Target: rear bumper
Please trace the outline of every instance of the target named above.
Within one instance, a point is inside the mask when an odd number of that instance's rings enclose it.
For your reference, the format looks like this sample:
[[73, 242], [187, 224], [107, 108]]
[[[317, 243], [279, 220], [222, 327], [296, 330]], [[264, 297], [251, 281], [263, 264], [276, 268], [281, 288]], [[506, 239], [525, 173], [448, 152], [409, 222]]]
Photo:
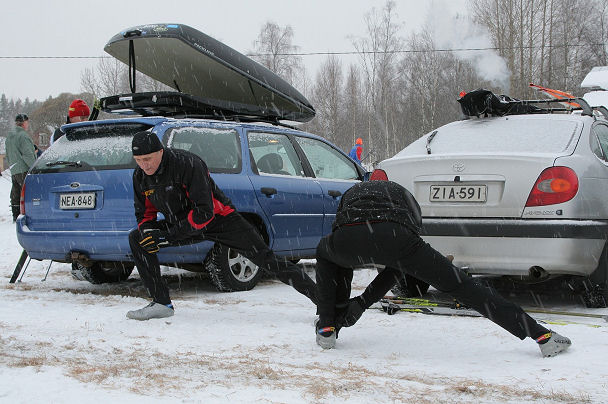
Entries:
[[[18, 217], [17, 222], [17, 238], [19, 243], [27, 252], [32, 259], [62, 261], [69, 261], [70, 252], [79, 252], [85, 254], [91, 259], [97, 261], [106, 261], [129, 262], [133, 261], [128, 240], [130, 230], [116, 231], [51, 231], [47, 230], [41, 231], [32, 230], [27, 226], [23, 217]], [[159, 252], [158, 257], [161, 264], [170, 265], [176, 263], [192, 263], [201, 264], [214, 244], [210, 240], [199, 243], [174, 247], [164, 248]], [[311, 250], [288, 250], [274, 252], [279, 256], [294, 258], [305, 258], [314, 257], [315, 249]]]
[[589, 275], [596, 269], [608, 236], [608, 222], [592, 220], [572, 220], [464, 219], [424, 218], [421, 236], [433, 247], [444, 254], [453, 254], [455, 265], [467, 267], [470, 273], [479, 274], [528, 276], [532, 267], [541, 267], [548, 275]]
[[[91, 259], [97, 261], [133, 261], [129, 245], [128, 238], [130, 230], [116, 231], [34, 231], [28, 227], [21, 216], [17, 221], [17, 238], [19, 243], [28, 253], [31, 258], [42, 260], [46, 259], [58, 261], [67, 261], [71, 252], [79, 252], [85, 254]], [[213, 243], [208, 241], [196, 244], [163, 249], [158, 255], [160, 262], [164, 264], [179, 263], [202, 263]]]

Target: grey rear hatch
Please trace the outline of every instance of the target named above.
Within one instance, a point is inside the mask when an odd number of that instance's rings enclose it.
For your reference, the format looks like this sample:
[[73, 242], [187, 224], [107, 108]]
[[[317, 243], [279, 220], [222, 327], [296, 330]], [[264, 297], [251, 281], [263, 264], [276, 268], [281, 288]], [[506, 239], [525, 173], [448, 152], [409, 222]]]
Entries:
[[[553, 166], [556, 158], [573, 152], [582, 129], [582, 123], [568, 116], [550, 118], [527, 115], [465, 120], [452, 123], [439, 128], [429, 143], [428, 139], [431, 133], [422, 137], [394, 157], [381, 163], [380, 167], [386, 171], [390, 180], [398, 182], [413, 192], [421, 207], [424, 217], [490, 217], [517, 218], [522, 216], [528, 196], [537, 178], [544, 169]], [[461, 192], [466, 198], [449, 198], [451, 192]]]

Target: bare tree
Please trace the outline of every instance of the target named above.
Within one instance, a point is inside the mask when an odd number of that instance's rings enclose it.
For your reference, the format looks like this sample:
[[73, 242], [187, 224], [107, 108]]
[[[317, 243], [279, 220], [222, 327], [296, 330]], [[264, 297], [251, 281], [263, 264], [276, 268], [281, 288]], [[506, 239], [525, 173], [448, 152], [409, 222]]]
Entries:
[[130, 89], [128, 81], [128, 67], [123, 63], [116, 59], [102, 58], [95, 68], [87, 68], [81, 74], [81, 85], [82, 89], [93, 94], [98, 98], [123, 93], [129, 93]]
[[296, 86], [304, 71], [301, 57], [293, 55], [299, 51], [299, 47], [293, 44], [293, 29], [289, 25], [282, 27], [275, 23], [269, 21], [263, 25], [257, 39], [254, 42], [254, 49], [252, 58], [278, 75], [291, 84]]
[[[81, 76], [81, 87], [83, 91], [92, 94], [97, 98], [126, 93], [130, 93], [128, 66], [116, 59], [102, 58], [95, 68], [87, 68], [82, 71]], [[136, 72], [136, 76], [137, 89], [139, 92], [152, 91], [172, 91], [172, 88], [157, 81], [141, 73]]]
[[577, 92], [581, 81], [592, 65], [605, 64], [606, 48], [602, 45], [605, 37], [606, 0], [579, 0], [575, 3], [571, 0], [470, 0], [470, 8], [475, 21], [488, 29], [493, 42], [501, 56], [505, 57], [508, 67], [511, 72], [511, 94], [517, 97], [526, 97], [531, 95], [528, 82], [537, 82], [543, 85]]
[[402, 48], [403, 40], [399, 35], [400, 25], [396, 20], [397, 16], [394, 11], [395, 3], [388, 0], [381, 11], [374, 9], [364, 17], [368, 36], [364, 38], [356, 39], [353, 43], [360, 56], [362, 71], [366, 86], [365, 100], [370, 113], [367, 128], [370, 141], [378, 151], [382, 150], [381, 155], [388, 156], [395, 152], [394, 145], [400, 129], [395, 126], [394, 91], [395, 80], [401, 75], [398, 69], [398, 51]]
[[322, 130], [321, 134], [334, 143], [341, 143], [342, 133], [341, 121], [343, 73], [340, 61], [334, 56], [329, 56], [321, 66], [317, 74], [313, 94], [313, 104], [317, 110], [319, 124]]
[[68, 114], [68, 108], [70, 104], [74, 99], [79, 98], [85, 100], [89, 106], [93, 105], [94, 98], [93, 94], [84, 92], [79, 94], [63, 93], [54, 98], [50, 97], [46, 100], [36, 109], [30, 115], [32, 133], [37, 134], [46, 134], [44, 141], [40, 138], [40, 146], [46, 147], [50, 136], [53, 133], [54, 129], [66, 123]]
[[489, 84], [477, 75], [474, 68], [469, 61], [456, 58], [452, 52], [437, 52], [433, 31], [436, 27], [428, 25], [409, 37], [407, 44], [407, 48], [412, 51], [407, 54], [400, 64], [400, 69], [403, 73], [396, 87], [400, 90], [397, 97], [399, 104], [399, 124], [402, 128], [402, 135], [396, 141], [398, 150], [417, 139], [422, 135], [440, 126], [457, 119], [461, 116], [460, 107], [456, 101], [460, 92], [472, 90], [481, 87], [492, 88]]
[[348, 142], [344, 147], [346, 148], [355, 143], [356, 138], [363, 136], [361, 132], [362, 123], [366, 121], [364, 114], [363, 103], [363, 94], [360, 73], [355, 65], [350, 65], [348, 70], [345, 84], [343, 108], [344, 110], [344, 119], [345, 137]]

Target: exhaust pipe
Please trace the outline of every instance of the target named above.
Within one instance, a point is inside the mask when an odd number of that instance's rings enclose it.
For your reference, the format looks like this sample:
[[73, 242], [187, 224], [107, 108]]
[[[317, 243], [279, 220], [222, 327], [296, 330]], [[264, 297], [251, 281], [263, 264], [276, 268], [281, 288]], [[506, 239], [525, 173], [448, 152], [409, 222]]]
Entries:
[[533, 266], [529, 268], [529, 275], [531, 279], [536, 280], [540, 280], [549, 277], [549, 276], [543, 268], [539, 266]]

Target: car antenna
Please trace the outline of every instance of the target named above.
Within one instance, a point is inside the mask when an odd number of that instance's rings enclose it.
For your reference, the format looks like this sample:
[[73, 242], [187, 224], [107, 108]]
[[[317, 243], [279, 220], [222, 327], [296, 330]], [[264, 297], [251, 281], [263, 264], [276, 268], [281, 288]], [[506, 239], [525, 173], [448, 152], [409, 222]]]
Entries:
[[432, 132], [427, 139], [426, 144], [426, 146], [427, 154], [431, 154], [431, 151], [430, 144], [433, 139], [437, 133], [438, 131], [436, 130]]

